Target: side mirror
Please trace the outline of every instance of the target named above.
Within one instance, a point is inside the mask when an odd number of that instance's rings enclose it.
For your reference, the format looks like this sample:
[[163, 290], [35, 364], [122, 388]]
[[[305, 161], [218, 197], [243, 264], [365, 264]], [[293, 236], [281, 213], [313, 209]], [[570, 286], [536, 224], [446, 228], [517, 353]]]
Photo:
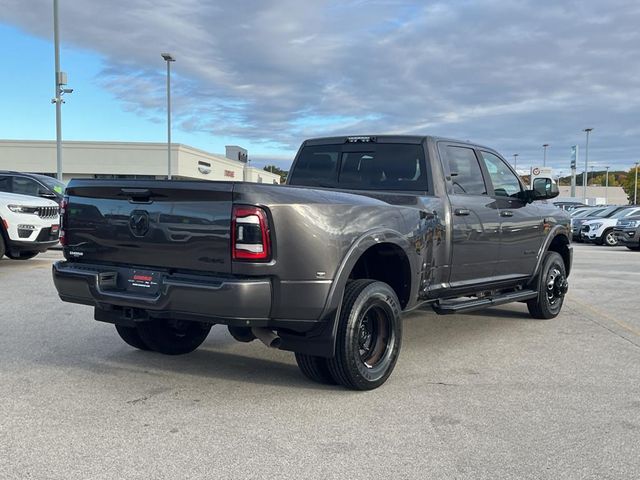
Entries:
[[557, 183], [550, 178], [540, 177], [534, 179], [533, 184], [533, 188], [530, 195], [531, 201], [540, 200], [544, 200], [554, 198], [559, 195], [559, 189]]
[[43, 198], [52, 199], [54, 200], [57, 199], [57, 196], [53, 193], [49, 191], [40, 189], [38, 192], [38, 195]]

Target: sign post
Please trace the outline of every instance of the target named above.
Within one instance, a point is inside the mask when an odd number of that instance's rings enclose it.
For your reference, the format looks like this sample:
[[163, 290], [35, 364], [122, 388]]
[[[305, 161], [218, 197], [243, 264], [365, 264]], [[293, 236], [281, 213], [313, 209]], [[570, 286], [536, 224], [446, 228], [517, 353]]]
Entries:
[[578, 145], [571, 146], [571, 197], [575, 199], [576, 193], [576, 167], [578, 159]]

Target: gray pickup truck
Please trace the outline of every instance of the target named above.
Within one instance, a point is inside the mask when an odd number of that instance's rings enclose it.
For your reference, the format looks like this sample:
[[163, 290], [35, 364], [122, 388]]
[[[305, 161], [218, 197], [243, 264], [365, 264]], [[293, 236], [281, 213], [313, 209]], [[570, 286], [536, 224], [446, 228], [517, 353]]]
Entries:
[[428, 307], [440, 314], [457, 313], [512, 302], [525, 302], [533, 318], [548, 319], [557, 316], [563, 304], [572, 258], [569, 216], [561, 210], [538, 201], [555, 197], [558, 189], [552, 179], [536, 178], [533, 190], [527, 190], [515, 172], [495, 150], [465, 142], [425, 136], [361, 136], [305, 140], [295, 159], [286, 186], [246, 183], [174, 181], [72, 180], [62, 204], [61, 241], [66, 259], [53, 265], [54, 282], [62, 300], [94, 307], [96, 320], [113, 323], [123, 340], [134, 347], [169, 354], [189, 353], [203, 343], [213, 324], [227, 325], [232, 337], [244, 343], [258, 338], [269, 346], [294, 352], [302, 373], [316, 382], [341, 384], [351, 389], [370, 390], [384, 383], [393, 370], [400, 351], [402, 335], [401, 312]]

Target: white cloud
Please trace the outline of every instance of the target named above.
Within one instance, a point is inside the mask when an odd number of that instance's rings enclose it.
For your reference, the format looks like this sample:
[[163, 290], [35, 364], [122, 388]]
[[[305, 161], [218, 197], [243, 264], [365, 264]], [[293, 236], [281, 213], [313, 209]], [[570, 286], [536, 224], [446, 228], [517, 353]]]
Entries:
[[[549, 160], [567, 166], [569, 145], [583, 142], [582, 128], [593, 125], [592, 157], [612, 165], [632, 163], [637, 157], [640, 111], [640, 7], [637, 1], [613, 0], [608, 2], [586, 1], [484, 0], [447, 2], [290, 0], [271, 2], [252, 0], [230, 2], [203, 0], [81, 0], [60, 3], [63, 41], [102, 54], [107, 65], [99, 85], [114, 92], [126, 108], [153, 119], [162, 114], [164, 91], [161, 50], [175, 53], [174, 110], [180, 128], [241, 137], [254, 144], [280, 145], [283, 150], [294, 150], [303, 137], [342, 133], [392, 132], [429, 133], [474, 140], [497, 147], [507, 156], [518, 150], [521, 161], [534, 163], [542, 156], [541, 143], [550, 143]], [[36, 35], [51, 37], [51, 1], [0, 0], [0, 20], [19, 26]], [[314, 121], [323, 118], [338, 118], [335, 123]]]

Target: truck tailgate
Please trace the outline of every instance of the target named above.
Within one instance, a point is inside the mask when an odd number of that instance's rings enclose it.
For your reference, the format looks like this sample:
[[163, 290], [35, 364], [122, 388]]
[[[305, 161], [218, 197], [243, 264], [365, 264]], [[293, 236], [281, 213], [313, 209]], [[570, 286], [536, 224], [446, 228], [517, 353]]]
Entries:
[[233, 183], [229, 182], [110, 180], [72, 180], [67, 189], [68, 203], [64, 224], [67, 257], [77, 262], [102, 263], [147, 266], [157, 269], [230, 273], [231, 268], [230, 236], [233, 189]]

